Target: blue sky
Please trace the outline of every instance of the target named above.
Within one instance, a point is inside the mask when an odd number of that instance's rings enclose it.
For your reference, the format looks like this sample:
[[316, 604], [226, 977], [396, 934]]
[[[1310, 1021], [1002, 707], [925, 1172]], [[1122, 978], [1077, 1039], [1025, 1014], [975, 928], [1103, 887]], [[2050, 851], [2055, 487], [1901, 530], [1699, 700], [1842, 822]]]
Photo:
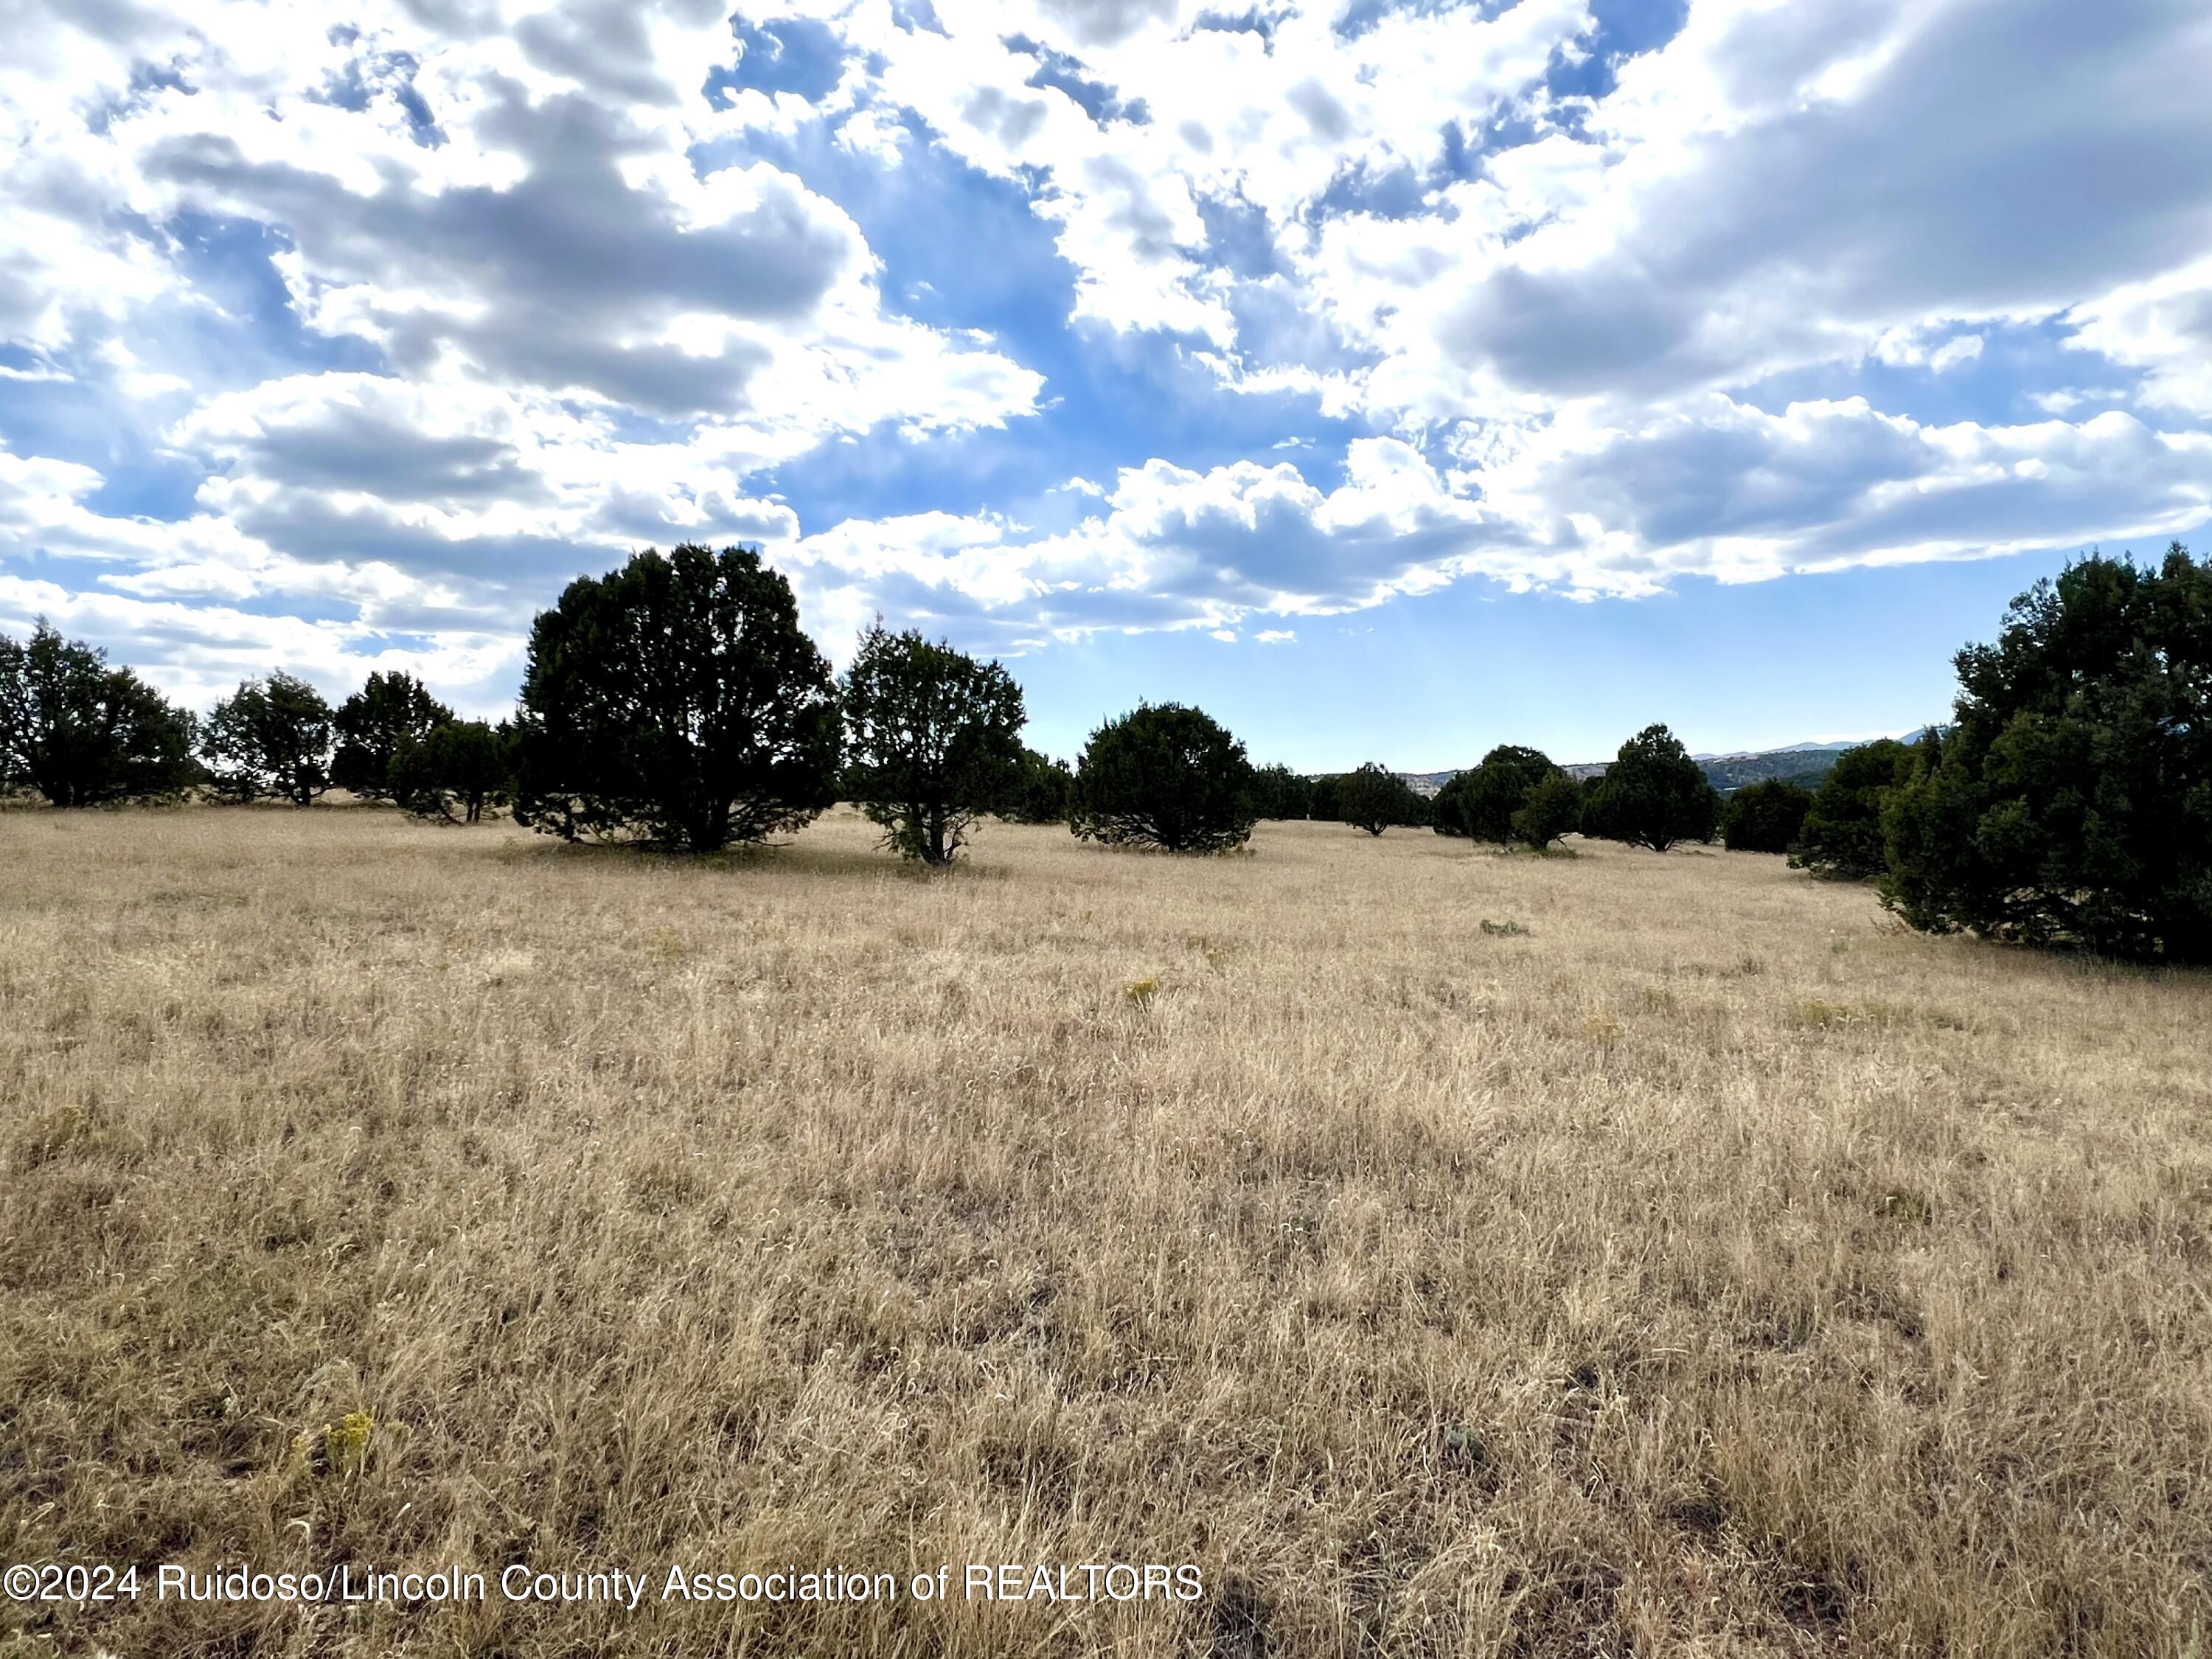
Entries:
[[0, 631], [45, 613], [195, 703], [278, 665], [343, 692], [372, 669], [409, 668], [472, 712], [511, 703], [531, 616], [568, 580], [649, 544], [761, 542], [834, 659], [875, 613], [1006, 658], [1027, 690], [1038, 746], [1072, 755], [1097, 720], [1147, 696], [1200, 702], [1269, 760], [1442, 769], [1512, 740], [1590, 760], [1654, 719], [1707, 750], [1905, 730], [1945, 712], [1954, 650], [1994, 631], [2007, 599], [2078, 551], [2212, 540], [2212, 19], [2197, 0], [1486, 0], [1221, 7], [1177, 0], [15, 0], [0, 88], [9, 245], [0, 248]]

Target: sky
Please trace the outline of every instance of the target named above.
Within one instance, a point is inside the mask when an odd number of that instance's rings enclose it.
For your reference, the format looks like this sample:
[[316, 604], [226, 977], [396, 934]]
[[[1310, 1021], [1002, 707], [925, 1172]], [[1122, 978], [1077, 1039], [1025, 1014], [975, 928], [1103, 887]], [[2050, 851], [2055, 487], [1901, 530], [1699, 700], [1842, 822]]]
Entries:
[[512, 708], [532, 617], [571, 580], [677, 542], [761, 544], [833, 663], [873, 616], [1006, 660], [1026, 690], [1033, 744], [1072, 757], [1097, 721], [1146, 700], [1198, 702], [1268, 760], [1309, 769], [1462, 767], [1500, 741], [1589, 761], [1661, 720], [1700, 752], [1904, 732], [1948, 711], [1956, 648], [1996, 633], [2008, 599], [2091, 547], [2148, 556], [2212, 532], [2212, 9], [2196, 0], [0, 0], [0, 632], [46, 617], [196, 707], [276, 666], [343, 695], [373, 670], [408, 669], [465, 713]]

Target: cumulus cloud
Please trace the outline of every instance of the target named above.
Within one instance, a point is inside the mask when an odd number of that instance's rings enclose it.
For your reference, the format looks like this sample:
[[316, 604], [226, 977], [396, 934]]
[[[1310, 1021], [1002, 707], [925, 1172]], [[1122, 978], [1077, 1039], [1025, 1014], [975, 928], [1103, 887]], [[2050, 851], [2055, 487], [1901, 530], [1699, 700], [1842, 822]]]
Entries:
[[[1614, 8], [1575, 0], [1211, 9], [1179, 0], [773, 0], [736, 18], [725, 0], [0, 0], [11, 54], [0, 67], [1, 210], [16, 230], [0, 258], [0, 627], [33, 604], [94, 622], [192, 683], [280, 647], [311, 666], [419, 659], [471, 686], [512, 667], [529, 614], [569, 576], [651, 542], [764, 542], [833, 646], [880, 609], [1002, 651], [1116, 629], [1179, 629], [1279, 643], [1291, 625], [1475, 578], [1586, 598], [1646, 594], [1690, 574], [1727, 579], [2170, 534], [2212, 514], [2212, 114], [2192, 90], [2212, 64], [2212, 18], [2197, 1], [1692, 0], [1670, 36], [1624, 53]], [[1018, 293], [960, 216], [988, 190], [1056, 257], [1048, 291]]]

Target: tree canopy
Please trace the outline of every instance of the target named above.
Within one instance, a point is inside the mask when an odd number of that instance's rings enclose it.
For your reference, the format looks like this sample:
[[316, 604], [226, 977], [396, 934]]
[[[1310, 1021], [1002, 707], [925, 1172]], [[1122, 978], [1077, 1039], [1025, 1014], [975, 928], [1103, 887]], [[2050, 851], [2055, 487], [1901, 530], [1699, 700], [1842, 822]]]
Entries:
[[1779, 854], [1788, 853], [1798, 842], [1802, 824], [1814, 799], [1811, 792], [1795, 783], [1781, 780], [1768, 780], [1744, 787], [1726, 798], [1722, 811], [1721, 830], [1723, 843], [1729, 850]]
[[1426, 819], [1426, 805], [1401, 776], [1376, 763], [1370, 762], [1337, 780], [1337, 810], [1342, 821], [1378, 837], [1389, 827], [1418, 824]]
[[1719, 815], [1719, 798], [1701, 769], [1665, 725], [1651, 725], [1622, 744], [1613, 763], [1585, 797], [1582, 828], [1584, 835], [1620, 841], [1662, 853], [1679, 842], [1711, 840]]
[[434, 730], [455, 720], [453, 711], [433, 696], [419, 678], [404, 671], [371, 673], [362, 689], [343, 700], [332, 718], [336, 747], [330, 770], [333, 785], [368, 799], [389, 799], [394, 795], [389, 775], [393, 758], [405, 741], [426, 739]]
[[906, 858], [939, 867], [953, 861], [975, 818], [1004, 799], [1018, 774], [1024, 751], [1018, 738], [1026, 719], [1021, 691], [1002, 665], [979, 661], [913, 630], [890, 634], [878, 620], [866, 634], [844, 680], [842, 696], [849, 748], [848, 786], [867, 817], [885, 830], [884, 842]]
[[1035, 824], [1065, 823], [1068, 817], [1073, 772], [1067, 763], [1048, 757], [1037, 750], [1024, 748], [1012, 776], [1007, 780], [995, 809], [1000, 816], [1013, 822]]
[[578, 579], [533, 623], [521, 697], [515, 817], [552, 835], [637, 838], [669, 849], [709, 852], [801, 826], [834, 802], [842, 727], [830, 668], [800, 627], [790, 585], [753, 550], [684, 544], [665, 555], [648, 549], [609, 575]]
[[448, 720], [420, 735], [404, 735], [386, 769], [387, 793], [402, 809], [419, 817], [468, 823], [478, 823], [489, 809], [512, 799], [514, 751], [514, 733], [506, 725], [495, 727], [482, 720]]
[[1917, 761], [1914, 746], [1884, 738], [1843, 751], [1816, 791], [1802, 820], [1791, 858], [1792, 865], [1827, 878], [1862, 881], [1880, 874], [1887, 867], [1883, 812], [1893, 792], [1911, 777]]
[[1454, 779], [1449, 805], [1447, 810], [1443, 793], [1438, 796], [1439, 817], [1449, 809], [1455, 820], [1457, 833], [1504, 846], [1519, 838], [1513, 822], [1539, 786], [1564, 773], [1540, 750], [1518, 745], [1500, 745], [1489, 751], [1476, 767]]
[[81, 641], [66, 641], [41, 617], [27, 642], [0, 635], [0, 792], [30, 787], [57, 807], [77, 807], [174, 796], [196, 780], [191, 715], [171, 704], [128, 668], [111, 667], [101, 651]]
[[1955, 659], [1960, 683], [1953, 726], [1923, 751], [1885, 805], [1887, 901], [1913, 926], [2041, 945], [2072, 945], [2126, 958], [2212, 962], [2212, 568], [2176, 543], [2158, 568], [2094, 555], [2014, 599], [1996, 643], [1968, 646]]
[[1071, 829], [1078, 836], [1114, 846], [1152, 846], [1173, 852], [1213, 853], [1248, 842], [1255, 817], [1253, 798], [1254, 776], [1243, 744], [1200, 710], [1182, 704], [1145, 705], [1096, 729], [1079, 760], [1071, 795]]
[[234, 693], [217, 703], [201, 729], [201, 746], [215, 791], [236, 802], [272, 797], [304, 808], [332, 787], [330, 768], [333, 740], [333, 715], [329, 703], [315, 688], [298, 677], [279, 670], [262, 680], [244, 681]]
[[1304, 819], [1311, 815], [1314, 792], [1312, 781], [1279, 762], [1257, 769], [1255, 775], [1254, 800], [1258, 817], [1273, 820]]

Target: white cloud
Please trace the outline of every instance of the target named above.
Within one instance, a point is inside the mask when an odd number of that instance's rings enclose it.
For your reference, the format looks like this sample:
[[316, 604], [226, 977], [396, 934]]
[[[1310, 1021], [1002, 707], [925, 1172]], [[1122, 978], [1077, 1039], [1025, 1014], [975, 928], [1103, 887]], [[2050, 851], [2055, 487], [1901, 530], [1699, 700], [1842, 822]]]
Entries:
[[[1692, 0], [1681, 31], [1586, 97], [1551, 86], [1610, 40], [1588, 0], [1306, 9], [1269, 0], [1235, 18], [1177, 0], [782, 0], [744, 25], [799, 21], [826, 42], [815, 92], [708, 87], [742, 52], [721, 0], [0, 0], [12, 51], [0, 68], [0, 398], [70, 396], [76, 424], [110, 441], [71, 459], [0, 448], [4, 605], [51, 599], [155, 647], [203, 614], [224, 673], [250, 642], [316, 664], [424, 649], [466, 678], [513, 660], [526, 617], [569, 574], [650, 541], [767, 541], [835, 643], [880, 608], [1010, 649], [1076, 634], [1178, 628], [1278, 643], [1296, 630], [1247, 625], [1353, 610], [1471, 576], [1583, 596], [1647, 593], [1692, 573], [1724, 579], [2167, 534], [2212, 512], [2212, 109], [2192, 90], [2212, 64], [2212, 18], [2197, 1]], [[1107, 353], [1138, 397], [1290, 400], [1283, 426], [1226, 460], [1199, 418], [1123, 422], [1118, 453], [990, 439], [1056, 406], [1031, 368], [962, 315], [957, 219], [941, 289], [886, 266], [829, 179], [866, 173], [887, 193], [945, 175], [931, 147], [1023, 198], [1073, 272], [1071, 353]], [[175, 523], [101, 510], [143, 453], [199, 481]], [[812, 501], [775, 482], [836, 444], [854, 460]], [[236, 278], [267, 252], [284, 304]], [[2018, 344], [2070, 347], [2063, 377]], [[876, 486], [899, 510], [844, 516]], [[286, 599], [322, 622], [270, 622]]]

